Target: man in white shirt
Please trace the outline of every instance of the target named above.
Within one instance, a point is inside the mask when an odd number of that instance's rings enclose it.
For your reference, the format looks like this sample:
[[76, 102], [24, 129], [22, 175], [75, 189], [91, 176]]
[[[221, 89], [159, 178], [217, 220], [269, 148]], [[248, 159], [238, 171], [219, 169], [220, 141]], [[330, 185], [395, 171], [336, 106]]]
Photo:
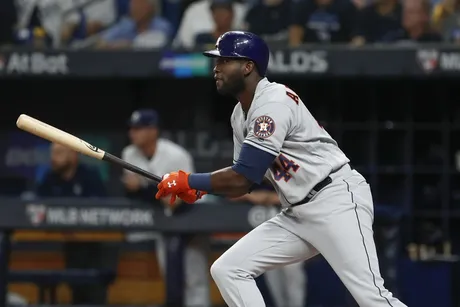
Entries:
[[[159, 137], [158, 116], [156, 110], [145, 109], [134, 111], [129, 121], [131, 145], [127, 146], [122, 152], [122, 159], [139, 167], [160, 176], [179, 167], [190, 171], [194, 171], [193, 157], [183, 148], [169, 140]], [[206, 250], [206, 239], [195, 237], [187, 246], [184, 257], [185, 277], [185, 306], [190, 307], [200, 306], [205, 307], [210, 306], [208, 271], [208, 262]], [[128, 197], [151, 202], [157, 190], [156, 183], [152, 182], [129, 171], [125, 171], [123, 178]], [[130, 233], [127, 240], [156, 240], [157, 254], [161, 270], [165, 273], [166, 262], [165, 255], [166, 251], [164, 241], [160, 233]], [[180, 208], [182, 200], [178, 198], [173, 207], [173, 211]], [[169, 198], [160, 200], [165, 206], [166, 210], [170, 210], [168, 204]], [[182, 208], [186, 208], [187, 204], [184, 204]]]
[[[214, 0], [201, 0], [194, 2], [187, 7], [185, 11], [176, 36], [173, 42], [173, 46], [188, 49], [193, 48], [195, 44], [195, 39], [198, 34], [205, 32], [212, 32], [214, 29], [214, 22], [210, 8], [210, 7]], [[234, 17], [232, 29], [242, 29], [245, 15], [247, 10], [247, 6], [241, 3], [233, 2], [233, 7]]]

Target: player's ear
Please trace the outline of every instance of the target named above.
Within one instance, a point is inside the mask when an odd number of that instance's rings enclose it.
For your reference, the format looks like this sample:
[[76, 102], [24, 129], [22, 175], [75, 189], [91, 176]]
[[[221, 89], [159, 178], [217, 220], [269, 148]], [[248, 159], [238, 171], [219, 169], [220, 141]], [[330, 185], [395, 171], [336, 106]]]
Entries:
[[254, 62], [250, 61], [245, 61], [244, 68], [244, 75], [245, 77], [251, 74], [251, 73], [255, 68]]

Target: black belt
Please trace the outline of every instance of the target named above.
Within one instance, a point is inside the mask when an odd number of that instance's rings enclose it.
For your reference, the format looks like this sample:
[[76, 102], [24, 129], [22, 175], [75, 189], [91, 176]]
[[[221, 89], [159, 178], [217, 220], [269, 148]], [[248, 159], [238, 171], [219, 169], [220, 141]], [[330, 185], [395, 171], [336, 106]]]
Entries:
[[332, 182], [332, 178], [329, 176], [322, 181], [313, 187], [312, 189], [307, 195], [304, 199], [290, 206], [292, 207], [308, 203], [317, 193]]
[[[313, 188], [304, 199], [290, 206], [292, 207], [308, 203], [317, 193], [332, 182], [332, 178], [329, 176], [322, 181], [313, 187]], [[351, 170], [354, 170], [353, 166], [349, 163], [347, 164], [349, 165]], [[342, 168], [343, 166], [338, 169], [331, 172], [334, 173]]]

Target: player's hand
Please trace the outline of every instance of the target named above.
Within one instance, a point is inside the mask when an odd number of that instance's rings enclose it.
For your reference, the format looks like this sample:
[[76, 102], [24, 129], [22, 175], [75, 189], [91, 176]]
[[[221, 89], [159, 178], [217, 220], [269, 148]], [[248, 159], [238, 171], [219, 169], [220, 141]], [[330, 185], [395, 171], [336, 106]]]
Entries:
[[172, 172], [163, 176], [162, 181], [157, 185], [158, 191], [156, 195], [155, 194], [156, 199], [160, 199], [167, 196], [171, 195], [169, 204], [173, 205], [176, 199], [179, 194], [189, 199], [187, 195], [191, 189], [188, 183], [188, 179], [189, 173], [185, 173], [184, 171], [179, 171], [177, 172]]
[[189, 204], [191, 204], [202, 198], [203, 196], [207, 194], [208, 193], [204, 191], [200, 191], [193, 189], [191, 190], [190, 190], [186, 193], [181, 193], [177, 195], [177, 196], [185, 202]]

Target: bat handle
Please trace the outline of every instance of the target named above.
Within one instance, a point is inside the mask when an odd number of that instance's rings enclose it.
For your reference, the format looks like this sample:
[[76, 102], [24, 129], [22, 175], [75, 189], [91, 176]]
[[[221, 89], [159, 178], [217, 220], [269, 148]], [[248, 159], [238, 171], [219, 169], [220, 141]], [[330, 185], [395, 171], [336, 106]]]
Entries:
[[162, 177], [153, 174], [125, 161], [109, 153], [105, 152], [104, 156], [103, 156], [102, 160], [117, 164], [126, 169], [133, 172], [150, 179], [156, 182], [156, 183], [160, 183], [162, 181]]

